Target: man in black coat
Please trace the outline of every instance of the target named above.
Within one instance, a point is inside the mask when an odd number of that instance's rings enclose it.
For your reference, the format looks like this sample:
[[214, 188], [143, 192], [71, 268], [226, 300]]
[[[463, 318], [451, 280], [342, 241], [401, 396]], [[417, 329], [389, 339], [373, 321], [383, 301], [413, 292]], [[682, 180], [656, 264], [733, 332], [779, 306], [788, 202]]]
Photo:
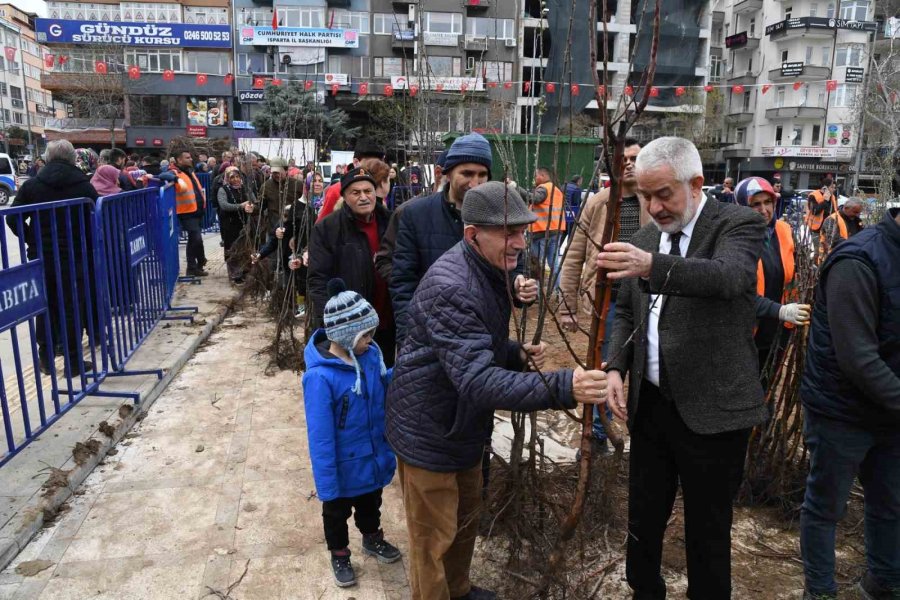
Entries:
[[[54, 346], [60, 347], [63, 342], [63, 325], [65, 330], [67, 346], [64, 350], [73, 375], [82, 373], [82, 339], [84, 330], [92, 325], [94, 339], [99, 339], [100, 328], [93, 268], [92, 210], [80, 210], [71, 207], [55, 210], [56, 238], [52, 237], [54, 220], [48, 210], [40, 213], [40, 227], [36, 228], [37, 216], [25, 216], [20, 225], [18, 216], [7, 216], [7, 223], [14, 235], [24, 234], [29, 261], [37, 259], [42, 255], [52, 343], [47, 343], [46, 318], [36, 318], [41, 372], [49, 373], [54, 354]], [[78, 198], [88, 198], [94, 201], [99, 197], [89, 178], [75, 165], [75, 149], [67, 139], [49, 142], [46, 154], [47, 162], [37, 175], [23, 183], [11, 207], [42, 204], [54, 201]], [[94, 366], [88, 361], [83, 361], [84, 372], [92, 370]], [[60, 279], [56, 274], [55, 261], [59, 261]], [[88, 299], [93, 310], [88, 319]], [[75, 277], [71, 276], [70, 264], [74, 267]], [[64, 323], [60, 322], [60, 312], [64, 313]], [[62, 306], [59, 299], [60, 292], [62, 296]], [[81, 234], [83, 224], [84, 239]]]
[[[610, 279], [621, 280], [609, 357], [610, 406], [617, 417], [627, 420], [631, 437], [629, 496], [629, 528], [626, 575], [637, 599], [665, 599], [666, 588], [660, 572], [663, 537], [680, 481], [684, 498], [689, 597], [714, 600], [731, 598], [730, 549], [733, 499], [741, 483], [750, 430], [766, 418], [754, 339], [757, 262], [762, 250], [766, 224], [762, 217], [745, 207], [707, 199], [702, 192], [703, 176], [700, 156], [691, 141], [666, 136], [644, 146], [636, 161], [637, 190], [654, 222], [636, 232], [629, 243], [609, 243], [598, 256], [598, 267], [610, 270]], [[623, 376], [631, 374], [627, 402], [623, 392]]]
[[345, 174], [341, 181], [341, 193], [343, 205], [314, 226], [310, 241], [307, 285], [313, 312], [312, 329], [323, 327], [323, 311], [328, 300], [327, 283], [334, 278], [343, 278], [348, 290], [357, 292], [373, 305], [379, 317], [379, 325], [374, 337], [380, 348], [387, 366], [392, 366], [395, 354], [394, 328], [392, 311], [386, 283], [374, 268], [374, 257], [391, 215], [382, 203], [377, 202], [374, 178], [364, 168], [356, 168]]
[[469, 575], [481, 501], [483, 444], [493, 428], [493, 410], [531, 411], [552, 408], [573, 408], [576, 402], [599, 404], [605, 401], [606, 375], [601, 371], [563, 370], [548, 373], [524, 372], [530, 359], [535, 368], [543, 367], [545, 345], [523, 346], [509, 339], [510, 303], [509, 278], [525, 245], [524, 232], [536, 218], [516, 191], [497, 181], [467, 191], [461, 215], [465, 223], [464, 238], [435, 262], [422, 279], [408, 308], [408, 337], [400, 352], [386, 403], [388, 440], [397, 455], [410, 541], [409, 572], [413, 600], [492, 599], [497, 595], [471, 585]]

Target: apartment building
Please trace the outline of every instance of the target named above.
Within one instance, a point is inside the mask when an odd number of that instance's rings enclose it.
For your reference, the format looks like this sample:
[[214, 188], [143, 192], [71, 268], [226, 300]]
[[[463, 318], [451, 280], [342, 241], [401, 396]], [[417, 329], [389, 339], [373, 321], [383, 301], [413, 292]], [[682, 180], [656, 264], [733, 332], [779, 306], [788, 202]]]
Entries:
[[781, 179], [786, 189], [804, 189], [816, 186], [823, 176], [830, 175], [840, 180], [850, 180], [861, 133], [858, 100], [863, 90], [870, 47], [878, 25], [872, 19], [874, 1], [867, 0], [716, 0], [714, 7], [713, 46], [710, 59], [711, 82], [726, 86], [725, 128], [721, 137], [725, 147], [719, 157], [725, 164], [725, 172], [737, 178], [754, 175]]
[[38, 153], [43, 147], [44, 121], [57, 115], [52, 94], [41, 88], [41, 75], [43, 67], [43, 48], [35, 42], [34, 25], [35, 14], [23, 11], [10, 4], [0, 4], [0, 43], [5, 47], [0, 59], [0, 128], [5, 133], [1, 144], [4, 151], [19, 155]]
[[45, 128], [48, 139], [67, 138], [77, 145], [100, 147], [114, 144], [136, 150], [166, 147], [173, 137], [186, 135], [212, 138], [233, 137], [232, 118], [234, 114], [231, 11], [228, 0], [200, 0], [140, 2], [118, 2], [110, 0], [96, 0], [90, 3], [48, 1], [48, 18], [36, 20], [37, 39], [56, 59], [42, 77], [43, 87], [67, 102], [68, 111], [65, 117], [48, 121]]

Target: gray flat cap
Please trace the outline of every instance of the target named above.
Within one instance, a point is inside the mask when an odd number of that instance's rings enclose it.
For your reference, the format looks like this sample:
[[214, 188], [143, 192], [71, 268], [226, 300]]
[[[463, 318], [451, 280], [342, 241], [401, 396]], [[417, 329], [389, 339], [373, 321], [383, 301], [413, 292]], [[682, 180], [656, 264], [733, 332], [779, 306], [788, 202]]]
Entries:
[[530, 224], [536, 221], [537, 217], [529, 208], [517, 190], [499, 181], [490, 181], [470, 190], [465, 195], [461, 213], [464, 224], [469, 225], [500, 226], [517, 226]]

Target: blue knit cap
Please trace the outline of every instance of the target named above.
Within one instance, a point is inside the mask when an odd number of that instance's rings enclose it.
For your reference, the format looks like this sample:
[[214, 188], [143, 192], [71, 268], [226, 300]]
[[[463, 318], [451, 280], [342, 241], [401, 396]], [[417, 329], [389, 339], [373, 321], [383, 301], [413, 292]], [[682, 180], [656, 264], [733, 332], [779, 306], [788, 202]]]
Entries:
[[[376, 330], [380, 322], [377, 313], [371, 304], [356, 292], [347, 290], [343, 280], [336, 278], [328, 282], [327, 291], [330, 297], [324, 309], [324, 323], [327, 338], [347, 350], [354, 364], [356, 375], [356, 379], [352, 392], [361, 394], [361, 383], [360, 366], [353, 350], [360, 338], [368, 332]], [[377, 352], [382, 376], [386, 375], [386, 368], [377, 345], [370, 346]]]
[[490, 145], [487, 139], [477, 133], [472, 133], [456, 139], [447, 152], [444, 160], [443, 169], [446, 173], [450, 171], [456, 166], [465, 163], [477, 163], [491, 169], [492, 165], [492, 154]]

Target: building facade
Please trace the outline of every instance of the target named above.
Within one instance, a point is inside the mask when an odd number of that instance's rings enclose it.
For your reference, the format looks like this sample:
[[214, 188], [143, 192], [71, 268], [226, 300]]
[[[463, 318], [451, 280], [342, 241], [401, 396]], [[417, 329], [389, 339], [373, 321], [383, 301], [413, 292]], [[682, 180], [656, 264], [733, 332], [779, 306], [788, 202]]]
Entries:
[[114, 144], [133, 150], [165, 148], [173, 137], [232, 138], [234, 113], [231, 10], [227, 0], [188, 0], [184, 2], [121, 2], [98, 0], [89, 4], [77, 2], [48, 2], [48, 18], [36, 20], [37, 37], [54, 57], [53, 66], [42, 75], [43, 85], [68, 104], [66, 117], [47, 122], [47, 139], [67, 138], [77, 145], [100, 147]]
[[792, 2], [776, 0], [717, 0], [713, 8], [719, 15], [714, 24], [711, 71], [718, 84], [725, 85], [726, 113], [722, 137], [725, 147], [719, 158], [724, 162], [727, 174], [739, 178], [751, 175], [780, 179], [786, 189], [807, 189], [817, 186], [824, 176], [834, 176], [840, 181], [851, 181], [860, 134], [860, 100], [866, 75], [870, 47], [877, 27], [872, 19], [874, 2], [870, 0], [799, 0]]

